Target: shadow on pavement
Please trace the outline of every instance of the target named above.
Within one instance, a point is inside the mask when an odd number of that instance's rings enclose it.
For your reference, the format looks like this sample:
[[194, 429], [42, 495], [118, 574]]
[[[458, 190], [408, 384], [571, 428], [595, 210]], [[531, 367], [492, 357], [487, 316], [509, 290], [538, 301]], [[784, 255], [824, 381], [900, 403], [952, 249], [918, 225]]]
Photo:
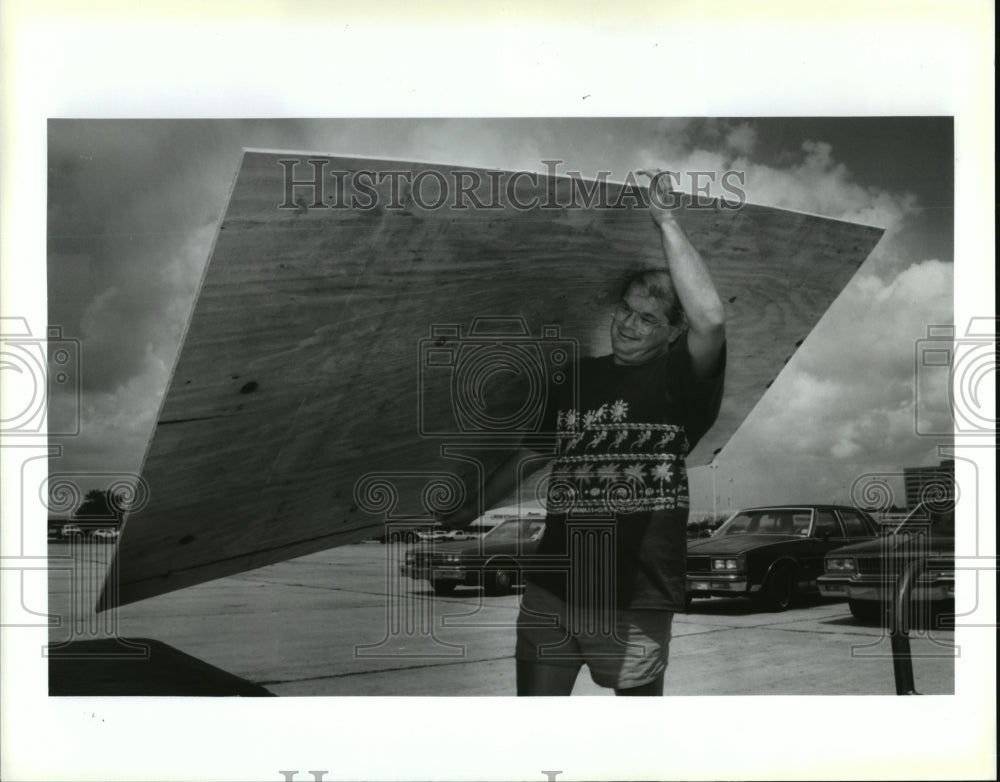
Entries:
[[[749, 598], [735, 598], [718, 597], [693, 599], [686, 609], [686, 614], [700, 614], [722, 616], [741, 616], [755, 614], [779, 614], [787, 612], [771, 611], [759, 605]], [[794, 597], [792, 604], [788, 610], [800, 609], [833, 604], [839, 601], [833, 601], [816, 594], [799, 594]]]
[[211, 696], [274, 697], [270, 691], [182, 652], [162, 642], [144, 638], [129, 639], [108, 638], [95, 640], [72, 642], [49, 647], [49, 696]]

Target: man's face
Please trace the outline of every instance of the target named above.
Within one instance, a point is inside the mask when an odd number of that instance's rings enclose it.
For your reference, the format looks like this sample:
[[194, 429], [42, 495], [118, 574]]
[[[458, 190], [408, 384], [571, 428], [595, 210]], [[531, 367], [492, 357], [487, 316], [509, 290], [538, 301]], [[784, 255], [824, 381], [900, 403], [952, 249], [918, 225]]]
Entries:
[[647, 289], [640, 284], [632, 284], [616, 307], [611, 324], [611, 344], [615, 362], [619, 364], [642, 364], [664, 351], [674, 333], [674, 328], [669, 324], [661, 301], [649, 295]]

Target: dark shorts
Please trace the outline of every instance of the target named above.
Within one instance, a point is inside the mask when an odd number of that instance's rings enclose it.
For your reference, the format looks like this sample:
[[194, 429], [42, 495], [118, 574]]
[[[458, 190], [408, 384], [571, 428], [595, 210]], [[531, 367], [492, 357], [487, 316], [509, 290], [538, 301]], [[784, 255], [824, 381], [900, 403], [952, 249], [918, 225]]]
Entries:
[[664, 610], [628, 609], [610, 609], [602, 612], [573, 610], [565, 601], [530, 582], [522, 600], [517, 626], [516, 660], [572, 667], [587, 665], [593, 680], [599, 686], [624, 689], [640, 686], [653, 681], [663, 673], [667, 665], [673, 612]]

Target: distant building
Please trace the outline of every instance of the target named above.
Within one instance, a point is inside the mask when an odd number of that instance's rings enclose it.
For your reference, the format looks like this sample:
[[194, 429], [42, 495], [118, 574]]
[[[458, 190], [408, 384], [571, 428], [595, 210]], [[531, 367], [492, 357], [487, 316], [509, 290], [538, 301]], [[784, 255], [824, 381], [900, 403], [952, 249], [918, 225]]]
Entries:
[[949, 493], [954, 489], [954, 460], [945, 460], [936, 466], [903, 468], [907, 506], [912, 509], [924, 499], [941, 499], [944, 493]]

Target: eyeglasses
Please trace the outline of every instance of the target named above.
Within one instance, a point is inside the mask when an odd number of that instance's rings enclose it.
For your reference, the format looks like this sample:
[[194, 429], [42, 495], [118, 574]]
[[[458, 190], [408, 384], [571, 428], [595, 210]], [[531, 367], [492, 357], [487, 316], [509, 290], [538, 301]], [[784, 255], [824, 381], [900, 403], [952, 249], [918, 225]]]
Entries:
[[631, 308], [624, 300], [620, 300], [616, 305], [615, 312], [615, 317], [623, 321], [627, 320], [631, 315], [635, 315], [636, 319], [633, 326], [638, 333], [645, 335], [649, 334], [657, 329], [669, 325], [648, 314], [639, 312]]

